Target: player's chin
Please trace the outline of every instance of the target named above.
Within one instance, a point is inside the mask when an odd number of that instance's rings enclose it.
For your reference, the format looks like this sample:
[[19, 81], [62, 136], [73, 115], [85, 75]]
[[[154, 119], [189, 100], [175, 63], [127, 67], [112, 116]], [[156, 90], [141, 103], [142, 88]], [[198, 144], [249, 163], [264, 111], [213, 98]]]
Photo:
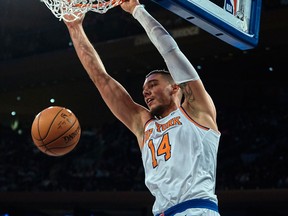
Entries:
[[153, 101], [148, 102], [150, 103], [146, 103], [147, 106], [150, 111], [152, 111], [154, 109], [155, 105], [153, 102]]
[[147, 103], [148, 109], [149, 107], [150, 112], [155, 112], [153, 111], [157, 110], [157, 105], [156, 107], [155, 103], [149, 103], [148, 105]]

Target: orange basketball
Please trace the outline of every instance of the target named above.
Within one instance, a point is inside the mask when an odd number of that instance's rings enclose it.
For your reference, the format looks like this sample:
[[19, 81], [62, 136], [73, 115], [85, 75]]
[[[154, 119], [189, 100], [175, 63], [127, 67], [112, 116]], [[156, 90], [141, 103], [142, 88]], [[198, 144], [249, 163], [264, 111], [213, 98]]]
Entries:
[[45, 109], [38, 114], [36, 116], [32, 124], [31, 133], [33, 141], [39, 150], [50, 156], [61, 156], [66, 154], [73, 150], [78, 143], [80, 138], [81, 132], [81, 128], [79, 122], [77, 118], [70, 110], [63, 107], [56, 106], [52, 106]]

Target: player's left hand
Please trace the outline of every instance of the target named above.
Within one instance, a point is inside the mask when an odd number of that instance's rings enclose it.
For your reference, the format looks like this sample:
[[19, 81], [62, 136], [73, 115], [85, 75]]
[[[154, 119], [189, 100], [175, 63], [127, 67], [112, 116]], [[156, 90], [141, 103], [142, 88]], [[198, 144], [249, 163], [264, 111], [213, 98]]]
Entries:
[[132, 14], [133, 10], [134, 10], [135, 6], [140, 5], [139, 1], [137, 0], [123, 0], [123, 2], [121, 4], [121, 8], [125, 11], [131, 14]]

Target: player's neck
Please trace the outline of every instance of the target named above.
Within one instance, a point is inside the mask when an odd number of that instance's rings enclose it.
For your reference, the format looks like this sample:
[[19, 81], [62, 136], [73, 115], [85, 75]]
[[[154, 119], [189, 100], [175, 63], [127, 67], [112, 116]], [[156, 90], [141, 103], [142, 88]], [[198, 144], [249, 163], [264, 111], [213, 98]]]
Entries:
[[178, 110], [178, 106], [174, 105], [176, 106], [169, 107], [171, 108], [165, 110], [164, 112], [159, 115], [155, 116], [156, 119], [161, 119], [167, 117], [169, 114], [170, 116], [170, 113], [176, 110], [177, 108]]

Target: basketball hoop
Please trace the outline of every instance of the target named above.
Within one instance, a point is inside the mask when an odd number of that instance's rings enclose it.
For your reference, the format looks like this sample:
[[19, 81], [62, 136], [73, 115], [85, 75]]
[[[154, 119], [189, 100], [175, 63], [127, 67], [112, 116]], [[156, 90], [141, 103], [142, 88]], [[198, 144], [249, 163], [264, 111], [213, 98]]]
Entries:
[[[59, 20], [64, 20], [68, 22], [72, 22], [79, 18], [84, 14], [90, 11], [103, 14], [104, 13], [105, 13], [110, 9], [121, 4], [124, 0], [39, 0], [41, 1], [45, 3], [45, 4], [51, 11]], [[69, 19], [65, 19], [65, 15], [69, 15]]]

